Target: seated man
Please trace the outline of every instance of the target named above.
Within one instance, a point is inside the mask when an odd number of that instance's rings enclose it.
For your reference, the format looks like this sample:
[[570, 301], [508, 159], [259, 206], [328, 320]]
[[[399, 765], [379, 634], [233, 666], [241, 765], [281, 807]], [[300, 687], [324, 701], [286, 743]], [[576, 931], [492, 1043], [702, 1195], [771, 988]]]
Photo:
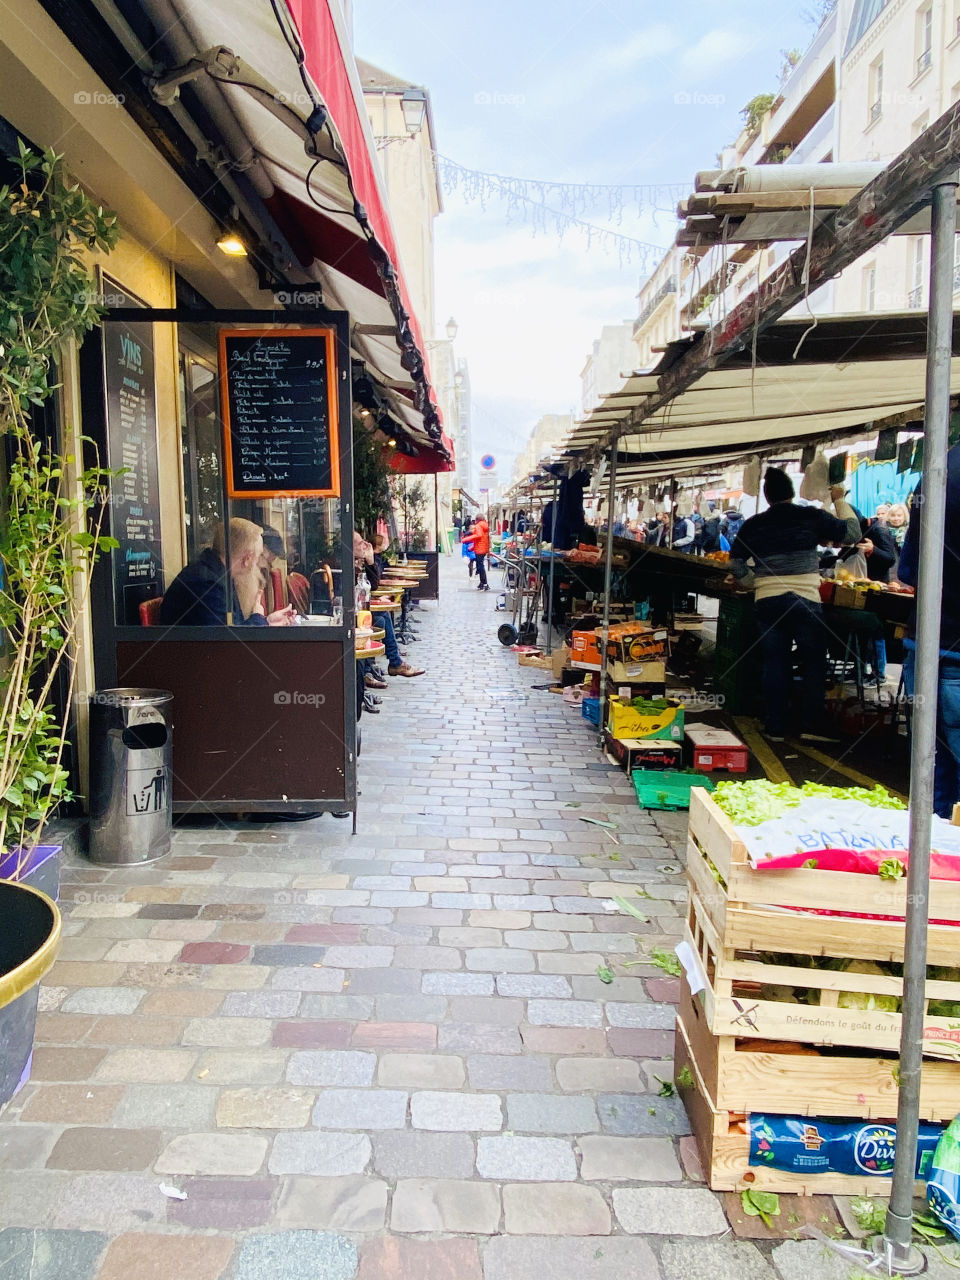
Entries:
[[242, 518], [234, 518], [229, 521], [231, 590], [228, 598], [223, 524], [217, 525], [211, 548], [206, 548], [178, 574], [165, 593], [160, 613], [160, 624], [166, 626], [226, 626], [228, 609], [232, 612], [234, 625], [261, 626], [290, 626], [296, 613], [290, 605], [266, 616], [256, 608], [261, 582], [260, 562], [263, 549], [262, 531], [255, 523]]
[[[383, 612], [372, 612], [373, 627], [385, 631], [384, 643], [390, 676], [416, 677], [424, 673], [424, 669], [417, 668], [404, 660], [398, 645], [391, 615]], [[375, 596], [384, 562], [383, 556], [390, 541], [382, 536], [377, 538], [378, 552], [374, 552], [374, 547], [355, 532], [354, 537], [355, 562], [366, 574]], [[368, 673], [367, 688], [386, 688], [385, 683]]]

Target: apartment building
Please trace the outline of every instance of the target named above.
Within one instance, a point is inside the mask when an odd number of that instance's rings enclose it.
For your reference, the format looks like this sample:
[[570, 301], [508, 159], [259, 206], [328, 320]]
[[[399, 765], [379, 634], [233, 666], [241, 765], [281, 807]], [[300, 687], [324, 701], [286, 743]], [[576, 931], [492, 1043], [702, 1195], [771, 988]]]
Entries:
[[575, 417], [571, 414], [548, 414], [541, 417], [530, 433], [524, 451], [515, 461], [511, 477], [511, 486], [523, 482], [527, 477], [536, 472], [542, 460], [550, 455], [552, 449], [560, 444], [572, 431]]
[[585, 415], [602, 400], [604, 396], [617, 389], [625, 376], [632, 371], [635, 361], [635, 350], [633, 342], [631, 321], [603, 326], [599, 338], [595, 340], [581, 372], [581, 411]]

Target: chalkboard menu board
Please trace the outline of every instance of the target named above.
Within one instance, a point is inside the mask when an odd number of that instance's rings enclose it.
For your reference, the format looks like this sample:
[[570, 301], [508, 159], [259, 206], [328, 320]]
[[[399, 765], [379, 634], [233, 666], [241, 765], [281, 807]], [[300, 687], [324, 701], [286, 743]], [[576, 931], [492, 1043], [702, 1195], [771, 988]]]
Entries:
[[320, 497], [340, 495], [337, 417], [337, 396], [334, 330], [327, 328], [248, 329], [220, 330], [220, 377], [228, 496], [232, 498]]
[[[139, 603], [163, 593], [156, 398], [152, 323], [108, 322], [103, 325], [103, 350], [109, 467], [124, 473], [111, 481], [111, 532], [120, 544], [113, 554], [117, 622], [122, 625], [139, 625]], [[136, 305], [136, 300], [123, 295], [127, 305]]]

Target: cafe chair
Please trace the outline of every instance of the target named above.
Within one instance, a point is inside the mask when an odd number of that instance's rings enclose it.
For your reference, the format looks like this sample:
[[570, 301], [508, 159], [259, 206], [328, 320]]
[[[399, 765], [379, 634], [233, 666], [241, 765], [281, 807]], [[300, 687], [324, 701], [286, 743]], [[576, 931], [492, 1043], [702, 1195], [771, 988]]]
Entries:
[[163, 600], [163, 596], [157, 596], [141, 602], [138, 607], [140, 623], [143, 627], [160, 626], [160, 613]]
[[287, 602], [284, 587], [283, 576], [280, 570], [275, 568], [270, 570], [270, 577], [272, 593], [272, 605], [270, 611], [278, 610], [284, 607]]

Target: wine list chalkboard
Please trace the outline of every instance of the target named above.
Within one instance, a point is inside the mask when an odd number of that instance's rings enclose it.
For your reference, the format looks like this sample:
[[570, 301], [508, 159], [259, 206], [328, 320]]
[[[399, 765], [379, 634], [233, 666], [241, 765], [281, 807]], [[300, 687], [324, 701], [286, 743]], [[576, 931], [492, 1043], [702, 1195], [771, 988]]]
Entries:
[[228, 496], [232, 498], [336, 497], [340, 491], [334, 329], [325, 328], [245, 329], [219, 331], [221, 394]]

